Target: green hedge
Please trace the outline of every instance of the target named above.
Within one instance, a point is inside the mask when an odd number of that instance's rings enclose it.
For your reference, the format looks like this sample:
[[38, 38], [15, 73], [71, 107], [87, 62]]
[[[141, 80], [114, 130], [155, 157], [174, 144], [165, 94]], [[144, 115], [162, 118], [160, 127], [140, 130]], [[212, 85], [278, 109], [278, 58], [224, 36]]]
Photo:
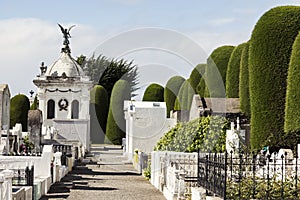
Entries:
[[249, 57], [250, 92], [251, 112], [251, 146], [256, 149], [261, 147], [261, 145], [278, 146], [284, 146], [284, 142], [282, 139], [284, 132], [285, 101], [286, 93], [288, 67], [292, 50], [292, 46], [300, 28], [300, 7], [296, 6], [281, 6], [272, 9], [265, 13], [258, 21], [252, 33], [250, 42]]
[[179, 76], [175, 76], [173, 77], [172, 77], [168, 80], [164, 90], [164, 99], [166, 103], [167, 109], [167, 117], [170, 117], [170, 111], [174, 109], [174, 107], [175, 101], [181, 86], [185, 80], [183, 77]]
[[241, 55], [243, 50], [245, 46], [245, 43], [243, 43], [234, 48], [234, 49], [230, 57], [227, 69], [226, 76], [226, 97], [229, 98], [239, 98], [239, 79], [240, 69]]
[[246, 43], [244, 48], [242, 52], [241, 59], [240, 68], [240, 72], [239, 79], [240, 77], [239, 84], [239, 90], [240, 106], [241, 112], [245, 114], [246, 116], [250, 117], [250, 105], [249, 86], [249, 66], [248, 62], [249, 56], [249, 45], [250, 44]]
[[30, 110], [34, 110], [38, 109], [38, 101], [37, 96], [36, 94], [33, 102], [31, 106], [30, 105]]
[[294, 43], [291, 58], [289, 65], [288, 73], [287, 86], [286, 102], [285, 109], [285, 119], [284, 128], [285, 132], [300, 132], [300, 90], [299, 86], [300, 80], [300, 60], [299, 62], [300, 54], [300, 33], [299, 33]]
[[192, 103], [193, 97], [195, 93], [189, 81], [189, 79], [185, 81], [184, 82], [181, 87], [178, 93], [178, 95], [175, 102], [174, 109], [175, 110], [190, 110], [191, 105]]
[[146, 89], [144, 93], [142, 101], [147, 101], [160, 102], [164, 102], [164, 87], [161, 86], [161, 85], [154, 83], [152, 84], [150, 84]]
[[202, 99], [205, 95], [206, 86], [205, 81], [205, 75], [204, 73], [204, 77], [202, 77], [198, 85], [197, 86], [196, 90], [197, 94], [199, 94]]
[[95, 85], [93, 89], [90, 92], [90, 115], [91, 121], [90, 119], [91, 127], [91, 137], [92, 143], [103, 143], [104, 141], [104, 137], [106, 130], [106, 126], [108, 114], [108, 95], [106, 90], [103, 86], [99, 85]]
[[12, 128], [17, 123], [21, 123], [22, 125], [22, 131], [27, 131], [28, 129], [28, 123], [27, 125], [28, 119], [28, 111], [30, 108], [30, 104], [29, 100], [27, 96], [23, 94], [19, 94], [11, 98], [10, 107], [10, 128]]
[[197, 87], [201, 79], [205, 72], [206, 66], [206, 64], [198, 64], [192, 71], [189, 78], [190, 82], [191, 85], [195, 92], [197, 91]]
[[231, 55], [234, 48], [234, 46], [226, 46], [228, 45], [219, 47], [213, 51], [207, 60], [206, 75], [206, 86], [205, 96], [208, 97], [218, 97], [222, 98], [225, 97], [226, 75], [228, 63]]
[[114, 86], [112, 91], [109, 110], [107, 124], [106, 132], [105, 143], [110, 143], [118, 145], [120, 145], [122, 141], [122, 138], [124, 138], [126, 133], [126, 123], [124, 117], [124, 110], [123, 108], [124, 104], [124, 100], [130, 100], [130, 86], [128, 82], [124, 80], [118, 80]]
[[220, 116], [209, 116], [207, 117], [203, 117], [187, 122], [178, 123], [178, 124], [167, 132], [158, 142], [154, 149], [156, 151], [166, 151], [189, 152], [196, 152], [198, 149], [203, 152], [225, 152], [226, 135], [226, 131], [229, 127], [229, 122], [224, 118]]

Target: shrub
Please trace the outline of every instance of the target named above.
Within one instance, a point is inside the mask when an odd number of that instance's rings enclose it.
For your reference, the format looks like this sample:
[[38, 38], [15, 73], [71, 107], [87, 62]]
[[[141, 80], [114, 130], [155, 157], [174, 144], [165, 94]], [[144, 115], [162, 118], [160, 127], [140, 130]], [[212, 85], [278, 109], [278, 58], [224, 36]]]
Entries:
[[245, 43], [243, 43], [234, 48], [234, 49], [230, 57], [227, 69], [226, 76], [226, 97], [229, 98], [239, 98], [239, 81], [240, 67], [241, 55], [243, 50], [245, 46]]
[[150, 85], [146, 88], [146, 89], [144, 93], [143, 98], [142, 100], [145, 101], [162, 102], [164, 101], [164, 87], [161, 86], [161, 85], [154, 83]]
[[106, 127], [108, 111], [108, 95], [106, 90], [103, 86], [99, 85], [95, 85], [93, 89], [90, 92], [90, 115], [91, 121], [90, 119], [91, 127], [91, 137], [92, 143], [103, 143], [104, 141], [104, 136], [106, 131]]
[[21, 123], [22, 125], [22, 131], [27, 131], [28, 111], [30, 108], [30, 104], [29, 100], [27, 96], [23, 94], [18, 94], [11, 99], [10, 108], [10, 128], [12, 128], [17, 123]]
[[300, 33], [299, 33], [294, 43], [291, 58], [289, 65], [288, 71], [287, 86], [286, 100], [285, 109], [285, 115], [284, 128], [285, 132], [300, 131], [300, 111], [299, 107], [300, 103], [300, 92], [299, 88], [300, 76], [300, 64], [299, 60], [300, 56]]
[[241, 58], [240, 69], [239, 91], [240, 105], [241, 112], [242, 112], [247, 116], [249, 117], [250, 115], [250, 105], [249, 86], [249, 69], [248, 65], [249, 51], [249, 45], [250, 44], [246, 43], [244, 48], [242, 52]]
[[300, 28], [300, 7], [296, 6], [281, 6], [272, 9], [265, 13], [258, 21], [252, 33], [249, 51], [250, 98], [251, 106], [251, 144], [252, 148], [257, 149], [261, 147], [261, 145], [276, 146], [283, 146], [284, 142], [282, 139], [284, 132], [285, 101], [286, 93], [288, 67], [292, 50], [292, 46]]
[[218, 116], [209, 116], [207, 117], [203, 117], [187, 122], [178, 123], [175, 127], [168, 131], [158, 142], [154, 150], [159, 151], [166, 151], [189, 152], [195, 152], [199, 149], [200, 151], [207, 152], [225, 152], [226, 135], [226, 131], [229, 127], [229, 123], [224, 117]]
[[174, 109], [174, 107], [175, 101], [181, 86], [185, 80], [183, 77], [179, 76], [175, 76], [171, 78], [170, 78], [167, 83], [164, 90], [164, 99], [166, 103], [167, 111], [167, 117], [170, 117], [170, 111]]
[[211, 54], [207, 60], [206, 75], [206, 86], [205, 97], [225, 97], [226, 75], [228, 63], [232, 52], [234, 48], [233, 46], [221, 46], [214, 50]]
[[201, 79], [205, 72], [206, 64], [198, 64], [192, 71], [189, 78], [191, 86], [195, 92], [197, 89], [197, 87]]
[[38, 101], [37, 96], [36, 94], [33, 102], [31, 106], [30, 105], [30, 110], [34, 110], [38, 109]]
[[193, 97], [195, 93], [189, 81], [189, 79], [185, 81], [184, 82], [181, 87], [178, 93], [178, 95], [175, 102], [174, 109], [175, 110], [190, 110], [191, 105], [192, 103]]
[[130, 86], [127, 81], [123, 80], [118, 80], [120, 81], [117, 81], [112, 91], [109, 110], [107, 122], [106, 135], [105, 139], [105, 143], [110, 143], [120, 145], [122, 141], [123, 140], [121, 139], [125, 137], [126, 123], [124, 117], [124, 113], [123, 108], [124, 104], [124, 100], [130, 100]]

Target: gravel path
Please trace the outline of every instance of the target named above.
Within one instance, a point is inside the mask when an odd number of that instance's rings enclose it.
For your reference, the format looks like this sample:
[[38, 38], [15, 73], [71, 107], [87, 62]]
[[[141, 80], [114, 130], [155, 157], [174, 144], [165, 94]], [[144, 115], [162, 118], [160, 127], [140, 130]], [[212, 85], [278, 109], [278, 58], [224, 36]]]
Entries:
[[164, 195], [149, 183], [146, 179], [136, 172], [131, 164], [126, 163], [119, 148], [106, 148], [97, 153], [95, 157], [92, 158], [93, 161], [100, 158], [103, 164], [100, 167], [96, 164], [88, 164], [80, 166], [76, 166], [74, 170], [64, 177], [61, 182], [52, 185], [47, 195], [43, 196], [41, 200], [52, 199], [60, 199], [79, 200], [77, 199], [96, 200], [102, 199], [109, 200], [165, 200]]

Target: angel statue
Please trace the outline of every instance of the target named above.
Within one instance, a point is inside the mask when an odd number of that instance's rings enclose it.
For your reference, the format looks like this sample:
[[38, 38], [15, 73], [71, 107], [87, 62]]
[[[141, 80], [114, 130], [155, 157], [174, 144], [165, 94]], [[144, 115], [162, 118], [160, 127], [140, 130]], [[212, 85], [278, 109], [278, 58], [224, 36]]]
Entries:
[[69, 40], [67, 39], [71, 38], [70, 31], [75, 25], [70, 26], [68, 29], [63, 27], [59, 24], [58, 25], [60, 28], [64, 36], [64, 40], [63, 44], [67, 46], [68, 46], [69, 42]]

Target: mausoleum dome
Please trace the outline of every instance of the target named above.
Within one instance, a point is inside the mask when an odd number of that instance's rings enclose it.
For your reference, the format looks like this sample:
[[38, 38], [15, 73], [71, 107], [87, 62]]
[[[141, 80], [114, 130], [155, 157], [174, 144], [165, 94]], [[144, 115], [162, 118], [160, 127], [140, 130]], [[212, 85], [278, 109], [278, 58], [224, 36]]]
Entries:
[[82, 69], [77, 63], [71, 56], [70, 54], [66, 52], [62, 52], [62, 53], [58, 60], [48, 68], [45, 74], [45, 76], [62, 76], [73, 77], [84, 76], [84, 73]]

